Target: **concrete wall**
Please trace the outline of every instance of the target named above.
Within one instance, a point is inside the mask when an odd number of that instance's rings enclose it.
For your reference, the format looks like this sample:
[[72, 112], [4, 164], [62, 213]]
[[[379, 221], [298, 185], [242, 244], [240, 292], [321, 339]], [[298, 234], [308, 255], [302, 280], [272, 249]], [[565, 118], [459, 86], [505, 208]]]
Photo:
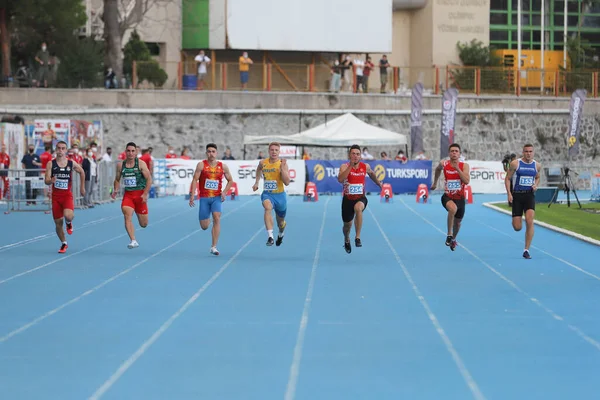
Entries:
[[[116, 154], [122, 152], [127, 142], [132, 141], [144, 147], [154, 147], [154, 157], [162, 157], [166, 154], [167, 146], [172, 145], [180, 152], [183, 146], [189, 146], [194, 157], [203, 157], [205, 145], [210, 142], [217, 143], [221, 155], [226, 146], [230, 147], [235, 158], [243, 159], [243, 135], [248, 134], [293, 134], [331, 120], [334, 116], [310, 114], [250, 114], [246, 113], [228, 114], [221, 113], [193, 115], [137, 114], [101, 114], [87, 115], [86, 119], [102, 119], [104, 126], [105, 146], [112, 146]], [[545, 114], [541, 115], [506, 113], [494, 114], [479, 114], [467, 113], [456, 115], [456, 140], [463, 148], [463, 153], [467, 159], [500, 161], [504, 154], [512, 152], [519, 154], [524, 144], [530, 142], [535, 146], [536, 158], [546, 166], [561, 166], [566, 164], [567, 156], [565, 133], [567, 129], [567, 114]], [[581, 154], [571, 165], [577, 170], [589, 170], [593, 173], [600, 173], [600, 118], [585, 115], [582, 122]], [[424, 146], [427, 158], [438, 161], [440, 152], [440, 115], [424, 115]], [[357, 114], [358, 117], [371, 124], [400, 133], [409, 134], [410, 115], [375, 115]], [[314, 159], [346, 159], [345, 149], [306, 148]], [[369, 151], [378, 158], [381, 151], [386, 151], [392, 158], [401, 148], [387, 146], [379, 147], [371, 146]], [[261, 149], [265, 155], [266, 146], [248, 146], [246, 159], [254, 159]], [[39, 114], [24, 115], [28, 119], [40, 118]], [[47, 117], [65, 118], [65, 115], [43, 115]]]
[[[193, 110], [202, 109], [271, 109], [328, 110], [375, 110], [379, 112], [405, 110], [410, 111], [410, 96], [369, 94], [348, 94], [332, 95], [325, 93], [255, 92], [228, 92], [148, 90], [106, 90], [102, 89], [82, 90], [54, 89], [2, 89], [0, 91], [0, 112], [10, 113], [12, 109], [34, 108], [39, 113], [48, 108], [75, 108], [83, 110], [91, 108], [102, 108], [123, 110], [172, 108]], [[538, 110], [569, 109], [569, 98], [561, 98], [526, 96], [521, 97], [507, 96], [471, 96], [460, 94], [458, 109], [533, 109]], [[441, 96], [424, 96], [424, 109], [441, 110]], [[600, 114], [600, 101], [593, 99], [586, 99], [584, 113]]]

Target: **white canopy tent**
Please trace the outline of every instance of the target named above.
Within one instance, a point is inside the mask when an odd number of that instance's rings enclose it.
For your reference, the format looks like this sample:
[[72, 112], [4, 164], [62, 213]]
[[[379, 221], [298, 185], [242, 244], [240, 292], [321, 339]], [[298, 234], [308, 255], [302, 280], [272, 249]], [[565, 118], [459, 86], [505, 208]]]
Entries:
[[402, 145], [407, 146], [408, 142], [407, 135], [400, 134], [371, 125], [362, 121], [349, 112], [323, 124], [300, 133], [289, 135], [271, 135], [257, 136], [245, 135], [243, 145], [257, 145], [268, 144], [272, 142], [278, 142], [284, 145], [310, 146], [313, 147], [349, 147], [354, 144], [361, 146], [375, 146], [390, 145], [397, 146]]

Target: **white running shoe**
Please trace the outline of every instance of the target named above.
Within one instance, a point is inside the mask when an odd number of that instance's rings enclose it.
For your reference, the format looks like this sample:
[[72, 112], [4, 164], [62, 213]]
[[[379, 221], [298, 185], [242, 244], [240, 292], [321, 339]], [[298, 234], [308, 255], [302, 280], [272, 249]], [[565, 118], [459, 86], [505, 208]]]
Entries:
[[136, 248], [139, 247], [139, 243], [135, 240], [132, 240], [128, 246], [126, 246], [130, 249]]
[[211, 247], [210, 252], [211, 254], [219, 256], [218, 255], [220, 254], [216, 247]]

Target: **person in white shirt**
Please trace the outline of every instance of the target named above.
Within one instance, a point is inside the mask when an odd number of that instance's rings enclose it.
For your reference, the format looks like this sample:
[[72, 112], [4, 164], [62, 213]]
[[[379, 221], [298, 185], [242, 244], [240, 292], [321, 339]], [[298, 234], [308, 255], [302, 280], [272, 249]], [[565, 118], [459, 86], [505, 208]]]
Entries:
[[103, 156], [101, 161], [107, 162], [111, 162], [112, 160], [112, 151], [111, 147], [107, 147], [106, 152]]
[[367, 160], [374, 160], [375, 158], [368, 152], [368, 148], [364, 146], [362, 154], [362, 159]]
[[210, 58], [206, 56], [203, 50], [200, 50], [199, 54], [195, 57], [195, 61], [198, 63], [198, 70], [197, 74], [198, 78], [198, 90], [202, 90], [204, 86], [204, 80], [207, 74], [207, 67], [211, 62]]
[[359, 59], [355, 59], [353, 63], [355, 67], [356, 81], [355, 93], [358, 93], [359, 89], [363, 87], [363, 71], [365, 63], [363, 60]]

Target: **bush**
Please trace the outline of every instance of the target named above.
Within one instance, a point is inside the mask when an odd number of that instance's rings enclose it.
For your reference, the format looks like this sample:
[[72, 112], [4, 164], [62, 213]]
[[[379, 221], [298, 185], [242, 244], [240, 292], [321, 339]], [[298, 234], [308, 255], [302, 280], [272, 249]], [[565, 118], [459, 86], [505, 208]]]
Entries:
[[57, 83], [59, 87], [72, 88], [90, 88], [103, 86], [103, 44], [90, 38], [79, 39], [74, 36], [63, 48], [62, 57], [59, 58], [60, 63], [58, 67], [57, 76]]

